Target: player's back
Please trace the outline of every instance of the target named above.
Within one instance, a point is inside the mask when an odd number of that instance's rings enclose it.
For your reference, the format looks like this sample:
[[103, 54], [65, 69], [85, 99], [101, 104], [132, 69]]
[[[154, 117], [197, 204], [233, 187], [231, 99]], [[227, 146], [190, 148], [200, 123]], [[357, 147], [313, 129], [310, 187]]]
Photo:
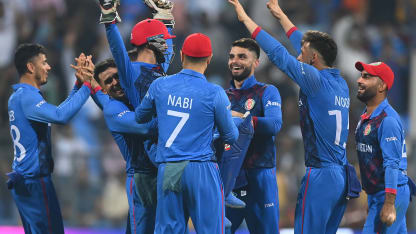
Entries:
[[325, 69], [319, 71], [320, 79], [320, 89], [312, 95], [306, 96], [301, 90], [299, 103], [301, 118], [301, 127], [304, 139], [305, 153], [305, 162], [306, 166], [316, 167], [320, 167], [332, 164], [346, 165], [346, 142], [348, 137], [349, 113], [349, 109], [350, 101], [348, 87], [345, 81], [340, 75], [338, 69]]
[[153, 93], [156, 94], [155, 99], [159, 129], [159, 140], [156, 162], [162, 162], [188, 160], [203, 161], [207, 161], [213, 159], [214, 155], [211, 146], [215, 117], [214, 111], [215, 111], [214, 102], [220, 91], [224, 92], [221, 87], [209, 83], [202, 74], [186, 69], [179, 73], [171, 76], [160, 78], [155, 81]]
[[[14, 147], [14, 159], [12, 169], [25, 177], [44, 176], [50, 174], [53, 168], [53, 162], [51, 157], [50, 134], [50, 124], [31, 120], [29, 120], [26, 116], [23, 103], [24, 99], [33, 98], [34, 95], [40, 95], [39, 90], [32, 86], [25, 84], [18, 84], [13, 86], [14, 92], [10, 97], [8, 103], [8, 110], [10, 125], [10, 131]], [[42, 101], [36, 105], [38, 106], [42, 105], [44, 101]]]

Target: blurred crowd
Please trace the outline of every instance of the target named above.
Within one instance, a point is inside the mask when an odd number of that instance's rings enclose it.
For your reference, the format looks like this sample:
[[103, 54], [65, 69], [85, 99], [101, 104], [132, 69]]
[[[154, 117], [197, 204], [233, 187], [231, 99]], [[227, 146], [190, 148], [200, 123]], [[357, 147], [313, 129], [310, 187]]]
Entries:
[[[2, 153], [0, 160], [0, 188], [0, 225], [16, 225], [20, 219], [10, 194], [5, 185], [6, 173], [10, 171], [13, 157], [13, 149], [8, 127], [7, 101], [11, 91], [11, 85], [19, 80], [13, 63], [14, 51], [17, 45], [24, 42], [35, 42], [44, 45], [48, 51], [48, 63], [53, 67], [43, 91], [49, 103], [58, 104], [64, 99], [76, 80], [70, 65], [81, 52], [92, 55], [94, 61], [98, 62], [111, 56], [106, 39], [104, 26], [98, 24], [100, 13], [96, 0], [0, 0], [0, 149]], [[313, 29], [331, 33], [338, 45], [337, 66], [349, 84], [351, 97], [350, 134], [347, 153], [349, 161], [358, 167], [354, 139], [354, 130], [364, 106], [355, 98], [357, 89], [356, 80], [360, 75], [353, 65], [357, 61], [370, 62], [380, 60], [386, 62], [395, 72], [394, 86], [389, 92], [389, 101], [401, 116], [405, 126], [409, 129], [409, 96], [411, 52], [416, 53], [416, 0], [293, 0], [279, 2], [282, 8], [301, 31]], [[52, 143], [55, 161], [54, 180], [66, 226], [112, 227], [125, 227], [128, 208], [124, 184], [125, 179], [124, 162], [104, 123], [101, 112], [90, 100], [68, 126], [52, 126]], [[229, 86], [230, 77], [227, 65], [228, 53], [232, 40], [250, 36], [244, 27], [237, 20], [234, 12], [226, 0], [175, 0], [174, 14], [176, 23], [174, 31], [175, 57], [167, 74], [176, 73], [181, 69], [179, 51], [186, 36], [194, 32], [203, 32], [212, 38], [214, 58], [205, 74], [210, 81], [221, 85], [225, 88]], [[304, 172], [303, 144], [300, 131], [297, 107], [298, 89], [294, 83], [268, 61], [266, 54], [261, 54], [261, 63], [255, 75], [259, 81], [276, 85], [282, 98], [283, 125], [276, 142], [281, 227], [293, 227], [294, 212], [299, 185]], [[266, 0], [242, 0], [242, 4], [256, 22], [294, 52], [283, 30], [266, 8]], [[120, 13], [122, 21], [118, 26], [129, 49], [130, 29], [140, 20], [151, 17], [151, 13], [141, 0], [121, 0]], [[363, 192], [361, 198], [350, 202], [341, 225], [360, 229], [366, 217], [366, 198]], [[415, 206], [412, 202], [408, 211], [408, 228], [416, 230], [416, 213]], [[416, 179], [414, 152], [408, 148], [409, 175]]]

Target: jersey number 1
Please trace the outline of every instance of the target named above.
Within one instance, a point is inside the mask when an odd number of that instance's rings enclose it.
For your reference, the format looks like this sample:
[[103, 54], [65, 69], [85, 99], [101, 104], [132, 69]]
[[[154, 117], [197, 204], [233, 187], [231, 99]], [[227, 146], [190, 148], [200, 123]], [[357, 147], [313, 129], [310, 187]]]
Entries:
[[165, 147], [169, 148], [172, 144], [185, 124], [188, 119], [189, 119], [189, 113], [180, 112], [171, 110], [167, 110], [167, 115], [171, 116], [180, 117], [181, 119], [168, 139], [165, 145]]
[[[331, 115], [335, 115], [336, 119], [336, 132], [335, 139], [334, 143], [337, 145], [340, 145], [340, 141], [342, 128], [342, 114], [340, 110], [331, 110], [327, 112], [329, 113], [327, 114]], [[346, 144], [344, 141], [343, 148], [346, 148]], [[347, 129], [348, 131], [349, 127], [349, 120], [348, 122]]]

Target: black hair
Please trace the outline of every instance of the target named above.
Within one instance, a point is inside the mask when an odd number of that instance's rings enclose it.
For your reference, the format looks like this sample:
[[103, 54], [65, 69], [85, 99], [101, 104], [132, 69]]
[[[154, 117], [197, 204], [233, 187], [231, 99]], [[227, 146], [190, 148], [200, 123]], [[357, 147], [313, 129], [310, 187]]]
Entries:
[[247, 49], [250, 51], [255, 52], [258, 60], [260, 56], [260, 48], [257, 42], [254, 40], [250, 38], [242, 38], [238, 40], [237, 40], [232, 43], [232, 47], [239, 47]]
[[189, 56], [185, 54], [184, 55], [189, 62], [195, 64], [200, 63], [204, 63], [209, 57], [210, 56], [206, 57], [197, 57]]
[[113, 67], [113, 68], [117, 68], [115, 63], [114, 59], [110, 58], [103, 61], [102, 61], [95, 66], [94, 71], [94, 79], [100, 84], [99, 74], [103, 72], [107, 69]]
[[40, 54], [45, 54], [46, 56], [46, 51], [44, 47], [43, 46], [39, 44], [29, 43], [25, 43], [18, 46], [15, 52], [14, 60], [15, 66], [19, 75], [22, 75], [28, 72], [27, 65], [27, 63], [31, 62], [32, 59]]
[[329, 34], [323, 32], [317, 31], [309, 31], [304, 34], [302, 41], [302, 45], [306, 42], [310, 42], [310, 47], [318, 51], [323, 58], [324, 61], [327, 66], [332, 67], [334, 64], [337, 54], [337, 46], [335, 42]]

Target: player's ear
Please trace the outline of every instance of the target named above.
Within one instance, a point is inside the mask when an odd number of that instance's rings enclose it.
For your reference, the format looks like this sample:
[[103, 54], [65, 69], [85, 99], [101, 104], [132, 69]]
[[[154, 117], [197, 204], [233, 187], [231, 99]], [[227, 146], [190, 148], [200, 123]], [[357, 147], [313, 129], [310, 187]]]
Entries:
[[212, 52], [211, 54], [208, 58], [207, 61], [207, 65], [210, 64], [211, 60], [213, 56]]
[[254, 68], [256, 69], [258, 66], [260, 62], [259, 59], [256, 59], [254, 63]]
[[183, 63], [184, 59], [184, 55], [181, 50], [180, 53], [181, 63]]
[[35, 72], [35, 68], [34, 64], [30, 61], [26, 64], [28, 72], [28, 73], [33, 74]]

